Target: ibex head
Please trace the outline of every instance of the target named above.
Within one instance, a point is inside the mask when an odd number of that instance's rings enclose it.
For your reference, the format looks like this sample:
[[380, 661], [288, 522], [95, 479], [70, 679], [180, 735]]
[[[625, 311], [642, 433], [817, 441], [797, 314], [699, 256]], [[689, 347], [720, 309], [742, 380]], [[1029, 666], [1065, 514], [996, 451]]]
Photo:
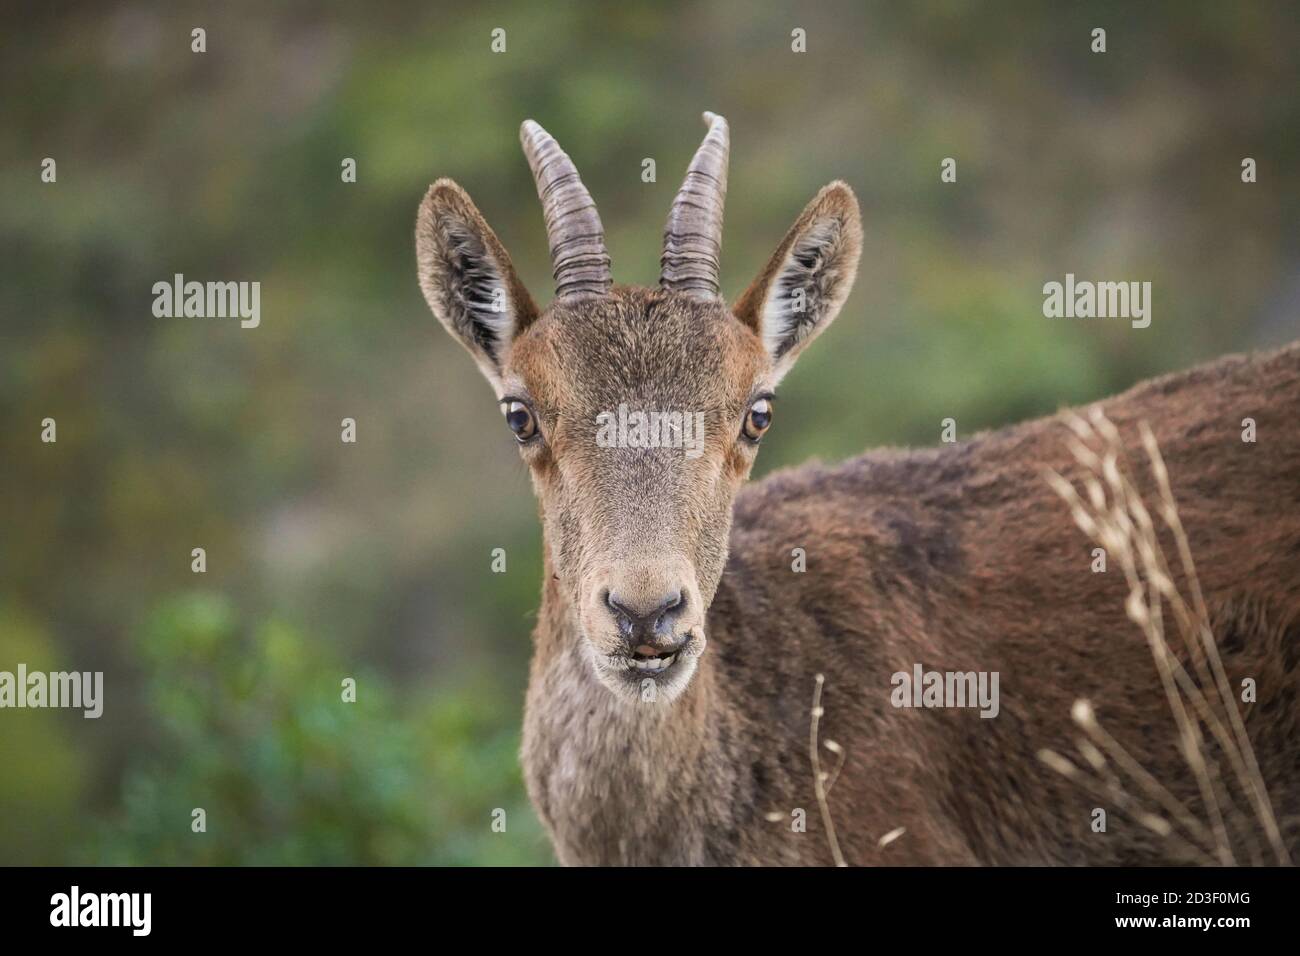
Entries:
[[719, 269], [730, 138], [726, 119], [706, 112], [709, 130], [672, 205], [665, 232], [659, 288], [614, 287], [598, 211], [570, 159], [537, 123], [524, 121], [520, 135], [543, 207], [556, 286], [555, 298], [539, 310], [516, 274], [504, 247], [462, 188], [447, 178], [432, 184], [419, 210], [416, 235], [420, 286], [433, 313], [472, 355], [494, 389], [540, 499], [551, 570], [564, 592], [598, 678], [616, 693], [636, 700], [648, 681], [669, 701], [688, 685], [704, 645], [703, 625], [725, 564], [733, 498], [752, 467], [760, 439], [771, 423], [773, 391], [802, 349], [833, 320], [851, 289], [861, 248], [861, 220], [854, 193], [841, 181], [823, 188], [802, 213], [757, 278], [730, 309], [720, 296]]

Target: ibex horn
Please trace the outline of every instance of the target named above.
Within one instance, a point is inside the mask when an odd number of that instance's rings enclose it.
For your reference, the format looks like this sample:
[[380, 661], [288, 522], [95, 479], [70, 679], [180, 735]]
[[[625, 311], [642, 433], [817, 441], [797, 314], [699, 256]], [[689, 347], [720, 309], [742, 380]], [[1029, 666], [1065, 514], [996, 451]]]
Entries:
[[703, 116], [709, 130], [690, 164], [684, 181], [673, 203], [666, 226], [661, 263], [661, 286], [666, 289], [683, 292], [702, 298], [716, 298], [720, 296], [719, 278], [723, 217], [729, 157], [729, 127], [724, 117], [706, 111]]
[[543, 208], [556, 288], [556, 298], [590, 294], [601, 295], [609, 292], [612, 285], [611, 261], [606, 249], [602, 225], [594, 202], [581, 180], [574, 164], [554, 139], [536, 122], [527, 119], [521, 126], [520, 136], [523, 149], [533, 175]]

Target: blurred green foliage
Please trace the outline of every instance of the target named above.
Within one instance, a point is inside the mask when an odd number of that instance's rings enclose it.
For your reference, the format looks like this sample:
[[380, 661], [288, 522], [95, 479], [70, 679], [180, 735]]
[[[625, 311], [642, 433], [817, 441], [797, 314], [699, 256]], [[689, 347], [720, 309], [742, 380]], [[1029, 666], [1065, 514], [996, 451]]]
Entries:
[[[64, 862], [67, 848], [65, 828], [78, 818], [86, 779], [86, 757], [77, 744], [77, 729], [65, 713], [49, 710], [3, 710], [0, 728], [0, 855], [0, 862]], [[17, 662], [46, 661], [50, 670], [65, 670], [66, 661], [39, 626], [6, 603], [0, 602], [0, 669], [15, 672]], [[88, 723], [78, 712], [72, 719]]]
[[[949, 415], [963, 435], [1083, 401], [1222, 353], [1294, 339], [1300, 291], [1300, 64], [1294, 3], [918, 3], [500, 2], [365, 5], [68, 3], [11, 15], [0, 38], [0, 412], [0, 668], [104, 670], [106, 707], [100, 720], [44, 711], [0, 713], [0, 861], [527, 863], [552, 858], [524, 799], [515, 757], [541, 558], [534, 500], [487, 385], [429, 315], [416, 286], [412, 237], [415, 208], [429, 181], [449, 174], [470, 191], [540, 302], [551, 292], [541, 213], [516, 137], [521, 119], [537, 118], [573, 156], [601, 209], [618, 282], [654, 283], [664, 217], [710, 108], [729, 117], [733, 141], [722, 285], [729, 296], [742, 290], [818, 187], [843, 177], [862, 201], [867, 238], [857, 285], [839, 320], [782, 385], [778, 424], [765, 442], [758, 474], [815, 456], [833, 460], [879, 444], [930, 444]], [[1153, 326], [1044, 320], [1041, 285], [1065, 275], [1153, 281]], [[261, 281], [262, 325], [253, 331], [224, 320], [154, 319], [151, 286], [179, 272], [192, 279]], [[355, 706], [338, 700], [344, 675], [360, 682]], [[358, 444], [339, 442], [342, 417], [358, 420]], [[1090, 53], [1090, 30], [1108, 28], [1108, 53]], [[1244, 155], [1258, 159], [1259, 183], [1240, 183]], [[42, 418], [58, 420], [58, 444], [39, 443]], [[494, 547], [508, 550], [508, 574], [488, 572]], [[207, 809], [208, 833], [190, 833], [191, 808]], [[58, 183], [40, 183], [42, 158], [58, 160]], [[792, 27], [807, 30], [808, 53], [790, 53]], [[190, 572], [191, 548], [207, 549], [207, 574]], [[957, 158], [958, 182], [940, 183], [940, 161]], [[206, 28], [208, 53], [190, 52], [193, 27]], [[507, 53], [489, 52], [493, 28], [507, 30]], [[340, 181], [342, 158], [357, 159], [357, 183]], [[490, 832], [495, 807], [508, 810], [507, 834]], [[640, 181], [644, 157], [656, 158], [657, 182]]]
[[[152, 740], [147, 752], [124, 775], [122, 811], [97, 833], [89, 861], [108, 864], [309, 865], [527, 864], [548, 860], [544, 837], [521, 801], [516, 736], [509, 711], [470, 688], [400, 703], [385, 680], [372, 672], [352, 674], [281, 622], [245, 627], [229, 600], [199, 592], [176, 598], [162, 605], [131, 646], [147, 676], [142, 688]], [[505, 832], [492, 831], [493, 811], [505, 810]], [[345, 678], [355, 680], [355, 700], [344, 699]], [[194, 809], [203, 809], [203, 826], [196, 831]]]

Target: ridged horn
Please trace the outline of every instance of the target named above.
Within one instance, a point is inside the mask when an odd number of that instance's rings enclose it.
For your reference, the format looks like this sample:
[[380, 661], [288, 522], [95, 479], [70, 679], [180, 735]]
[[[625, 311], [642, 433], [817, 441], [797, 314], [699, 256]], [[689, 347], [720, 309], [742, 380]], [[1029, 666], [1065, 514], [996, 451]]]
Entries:
[[720, 297], [719, 277], [723, 219], [729, 157], [729, 127], [724, 117], [706, 111], [703, 116], [709, 130], [690, 164], [684, 181], [673, 203], [665, 229], [660, 285], [664, 288], [706, 298]]
[[544, 213], [557, 298], [589, 294], [602, 295], [608, 293], [612, 285], [611, 261], [606, 249], [602, 225], [595, 205], [570, 158], [541, 126], [532, 120], [525, 120], [520, 129], [521, 144], [534, 178]]

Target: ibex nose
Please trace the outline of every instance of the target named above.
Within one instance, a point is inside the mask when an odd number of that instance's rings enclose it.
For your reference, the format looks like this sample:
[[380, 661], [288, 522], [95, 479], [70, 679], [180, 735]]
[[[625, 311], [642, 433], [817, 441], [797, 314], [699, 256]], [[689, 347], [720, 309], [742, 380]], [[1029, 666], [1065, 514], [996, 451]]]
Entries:
[[606, 592], [606, 603], [613, 614], [621, 635], [630, 642], [643, 641], [653, 642], [656, 636], [671, 637], [674, 629], [674, 623], [685, 607], [685, 596], [680, 588], [657, 599], [641, 600], [625, 599], [615, 592]]

